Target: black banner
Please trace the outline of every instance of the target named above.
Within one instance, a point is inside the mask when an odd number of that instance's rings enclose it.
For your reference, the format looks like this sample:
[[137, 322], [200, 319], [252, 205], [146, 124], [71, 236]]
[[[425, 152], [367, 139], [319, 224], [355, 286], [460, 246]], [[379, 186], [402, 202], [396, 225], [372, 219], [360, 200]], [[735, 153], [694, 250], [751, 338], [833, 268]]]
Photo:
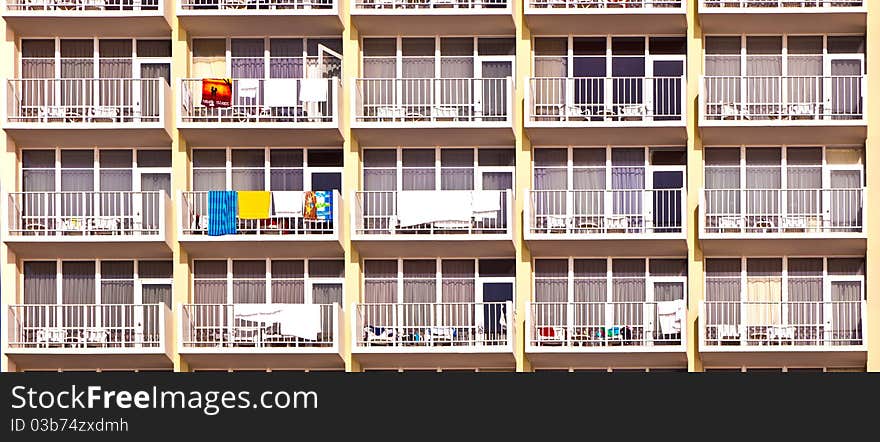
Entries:
[[872, 441], [878, 418], [879, 376], [867, 373], [608, 373], [558, 372], [534, 373], [392, 372], [374, 373], [285, 372], [187, 373], [64, 373], [5, 373], [0, 376], [4, 399], [3, 440], [144, 440], [155, 437], [167, 440], [235, 440], [239, 441], [311, 439], [335, 441], [344, 436], [368, 440], [485, 440], [502, 438], [542, 440], [570, 439], [585, 440], [601, 433], [616, 435], [615, 440], [631, 440], [638, 434], [648, 434], [659, 441], [699, 435], [694, 428], [713, 428], [707, 439], [751, 431], [756, 441], [778, 431], [786, 441], [799, 434], [817, 436], [827, 431], [837, 439], [864, 429]]

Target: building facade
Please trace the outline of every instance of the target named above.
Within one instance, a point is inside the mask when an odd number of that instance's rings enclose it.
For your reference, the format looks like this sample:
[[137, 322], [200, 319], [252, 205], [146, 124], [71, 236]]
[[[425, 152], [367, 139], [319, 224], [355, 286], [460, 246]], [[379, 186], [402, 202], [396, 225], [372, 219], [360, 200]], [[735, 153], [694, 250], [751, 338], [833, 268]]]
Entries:
[[880, 34], [880, 5], [866, 0], [115, 0], [6, 0], [3, 12], [2, 73], [6, 106], [2, 112], [2, 301], [4, 371], [413, 370], [529, 371], [550, 370], [763, 370], [878, 371], [880, 361], [880, 302], [867, 294], [880, 290], [869, 271], [878, 265], [880, 220], [868, 203], [880, 159], [880, 114], [877, 39]]

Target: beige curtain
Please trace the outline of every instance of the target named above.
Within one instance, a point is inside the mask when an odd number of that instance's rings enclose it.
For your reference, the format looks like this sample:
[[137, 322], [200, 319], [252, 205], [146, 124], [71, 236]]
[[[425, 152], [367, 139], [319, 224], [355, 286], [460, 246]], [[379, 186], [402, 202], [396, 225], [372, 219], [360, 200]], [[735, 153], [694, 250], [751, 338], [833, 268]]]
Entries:
[[781, 278], [768, 277], [751, 277], [747, 279], [747, 308], [745, 320], [746, 325], [759, 326], [776, 325], [780, 323], [780, 312], [782, 293], [782, 282]]

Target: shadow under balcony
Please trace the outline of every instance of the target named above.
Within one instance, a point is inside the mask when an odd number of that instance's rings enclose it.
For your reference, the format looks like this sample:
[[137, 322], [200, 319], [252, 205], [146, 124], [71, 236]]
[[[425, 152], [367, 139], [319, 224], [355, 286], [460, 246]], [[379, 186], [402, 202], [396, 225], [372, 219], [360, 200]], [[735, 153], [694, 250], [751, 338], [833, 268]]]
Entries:
[[818, 34], [827, 33], [865, 33], [867, 26], [867, 0], [701, 0], [699, 7], [699, 18], [704, 32], [713, 34], [728, 33], [767, 34], [798, 33], [806, 29]]
[[217, 36], [220, 29], [220, 35], [234, 37], [251, 37], [257, 35], [290, 35], [293, 29], [295, 35], [340, 35], [343, 29], [339, 2], [344, 0], [179, 0], [176, 12], [180, 22], [190, 35], [205, 36]]
[[686, 29], [686, 0], [524, 0], [525, 19], [532, 33], [537, 35], [546, 34], [554, 35], [563, 34], [588, 35], [611, 34], [683, 34]]
[[2, 13], [4, 19], [19, 37], [45, 37], [49, 28], [52, 36], [67, 37], [81, 37], [85, 35], [112, 35], [116, 37], [160, 37], [167, 38], [171, 31], [171, 18], [175, 14], [172, 0], [6, 0], [6, 6]]

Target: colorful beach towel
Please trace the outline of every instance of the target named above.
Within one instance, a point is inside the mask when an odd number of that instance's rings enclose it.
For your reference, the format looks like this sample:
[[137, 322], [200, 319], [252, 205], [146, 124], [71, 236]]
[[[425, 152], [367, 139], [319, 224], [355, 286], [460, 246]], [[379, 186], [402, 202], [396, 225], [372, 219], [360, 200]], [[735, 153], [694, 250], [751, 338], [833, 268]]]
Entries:
[[208, 236], [219, 236], [229, 234], [235, 234], [237, 231], [236, 227], [237, 205], [237, 192], [233, 191], [208, 191]]

